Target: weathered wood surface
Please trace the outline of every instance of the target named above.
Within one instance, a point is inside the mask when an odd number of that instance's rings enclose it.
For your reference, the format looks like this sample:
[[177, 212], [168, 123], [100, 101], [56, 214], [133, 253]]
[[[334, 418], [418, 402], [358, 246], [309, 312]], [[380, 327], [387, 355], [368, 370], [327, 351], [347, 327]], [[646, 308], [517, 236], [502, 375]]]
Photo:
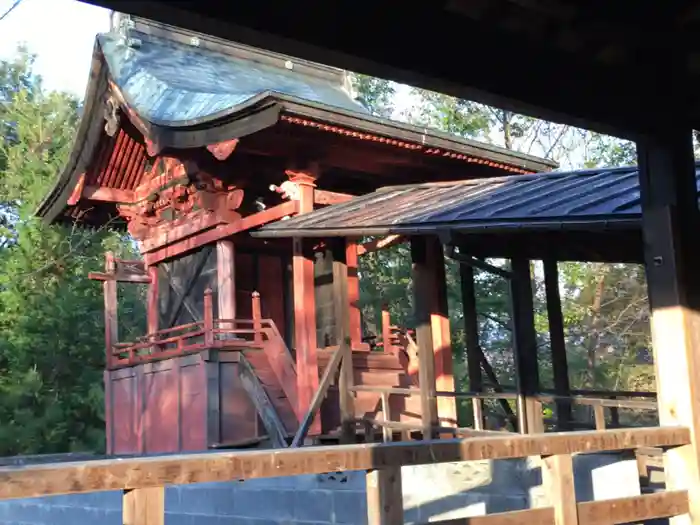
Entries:
[[687, 444], [690, 440], [689, 429], [681, 427], [666, 427], [559, 433], [540, 435], [521, 435], [507, 434], [497, 437], [472, 438], [460, 440], [439, 440], [427, 442], [400, 442], [385, 444], [344, 445], [268, 451], [218, 452], [86, 461], [56, 465], [46, 464], [0, 469], [0, 499], [35, 497], [48, 495], [164, 486], [171, 484], [184, 484], [332, 472], [344, 470], [368, 470], [394, 466], [488, 459], [504, 459], [531, 456], [623, 450], [641, 447], [670, 447]]
[[[577, 504], [577, 525], [608, 525], [643, 521], [655, 518], [663, 518], [685, 514], [688, 510], [688, 496], [686, 491], [670, 491], [639, 496], [598, 501], [581, 502]], [[444, 520], [430, 523], [432, 525], [520, 525], [524, 524], [549, 525], [556, 525], [554, 508], [550, 507], [491, 514], [487, 515]]]

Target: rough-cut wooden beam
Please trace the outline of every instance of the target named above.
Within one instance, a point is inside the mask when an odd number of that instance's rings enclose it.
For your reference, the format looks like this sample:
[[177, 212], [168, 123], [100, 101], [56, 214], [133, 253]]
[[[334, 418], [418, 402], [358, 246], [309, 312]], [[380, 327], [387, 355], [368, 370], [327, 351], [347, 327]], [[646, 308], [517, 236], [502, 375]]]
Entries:
[[407, 237], [402, 235], [390, 235], [386, 237], [358, 245], [357, 250], [358, 255], [363, 255], [399, 244], [407, 241]]
[[173, 244], [156, 249], [145, 254], [144, 257], [148, 265], [152, 265], [167, 259], [179, 256], [187, 252], [230, 236], [242, 231], [245, 231], [282, 218], [296, 214], [299, 204], [295, 201], [289, 201], [243, 218], [231, 224], [218, 226], [207, 231], [181, 240]]
[[427, 442], [397, 442], [385, 444], [340, 445], [279, 450], [234, 451], [110, 459], [57, 464], [46, 464], [18, 467], [0, 468], [0, 499], [26, 498], [60, 494], [152, 487], [174, 484], [186, 484], [333, 472], [344, 470], [368, 470], [393, 466], [491, 459], [506, 459], [547, 454], [569, 454], [632, 449], [639, 447], [672, 447], [690, 443], [690, 431], [686, 428], [674, 427], [656, 428], [617, 429], [600, 432], [591, 431], [532, 435], [508, 434], [496, 437], [439, 440]]
[[324, 190], [315, 189], [314, 194], [314, 205], [330, 205], [343, 203], [351, 200], [354, 196], [352, 195]]

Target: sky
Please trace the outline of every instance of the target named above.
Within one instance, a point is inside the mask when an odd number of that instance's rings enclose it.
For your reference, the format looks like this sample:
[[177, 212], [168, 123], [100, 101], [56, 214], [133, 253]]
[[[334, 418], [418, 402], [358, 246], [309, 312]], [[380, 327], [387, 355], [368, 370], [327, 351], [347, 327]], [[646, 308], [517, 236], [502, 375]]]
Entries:
[[[20, 4], [0, 23], [0, 59], [6, 59], [13, 56], [19, 44], [25, 43], [31, 52], [37, 55], [34, 71], [42, 76], [46, 89], [67, 91], [83, 98], [88, 78], [95, 35], [109, 30], [110, 11], [73, 0], [21, 0]], [[0, 0], [0, 14], [5, 12], [15, 0]]]

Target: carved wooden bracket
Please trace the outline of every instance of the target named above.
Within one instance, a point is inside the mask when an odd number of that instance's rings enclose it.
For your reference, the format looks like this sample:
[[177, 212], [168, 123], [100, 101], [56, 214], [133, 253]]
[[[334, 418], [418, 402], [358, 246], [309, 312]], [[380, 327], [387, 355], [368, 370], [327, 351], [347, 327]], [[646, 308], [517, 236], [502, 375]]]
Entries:
[[137, 190], [136, 194], [140, 197], [136, 203], [117, 206], [120, 215], [128, 221], [128, 231], [135, 239], [142, 240], [156, 233], [154, 229], [165, 225], [200, 216], [214, 217], [223, 223], [230, 223], [240, 218], [240, 214], [235, 211], [240, 207], [244, 194], [242, 189], [226, 185], [222, 181], [199, 169], [194, 162], [183, 163], [176, 159], [164, 159], [160, 164], [165, 171]]

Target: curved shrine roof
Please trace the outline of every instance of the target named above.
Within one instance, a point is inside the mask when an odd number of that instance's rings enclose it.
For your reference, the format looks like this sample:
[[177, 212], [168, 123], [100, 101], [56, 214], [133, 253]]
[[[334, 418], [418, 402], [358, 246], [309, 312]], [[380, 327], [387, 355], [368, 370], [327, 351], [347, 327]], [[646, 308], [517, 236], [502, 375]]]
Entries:
[[[201, 35], [141, 19], [128, 20], [118, 30], [97, 36], [81, 122], [70, 158], [55, 186], [36, 212], [50, 222], [66, 215], [76, 218], [67, 203], [81, 176], [102, 160], [114, 170], [119, 162], [137, 170], [145, 161], [148, 143], [155, 143], [160, 148], [196, 148], [250, 135], [282, 121], [332, 134], [380, 143], [432, 157], [485, 165], [505, 172], [528, 173], [549, 170], [557, 166], [553, 162], [467, 139], [373, 116], [352, 97], [348, 78], [345, 71]], [[122, 116], [144, 137], [144, 141], [132, 134], [131, 154], [143, 159], [137, 163], [113, 158], [120, 139], [105, 134], [106, 100], [116, 98]], [[139, 174], [133, 173], [120, 177], [135, 182]], [[92, 178], [99, 184], [99, 174]]]

